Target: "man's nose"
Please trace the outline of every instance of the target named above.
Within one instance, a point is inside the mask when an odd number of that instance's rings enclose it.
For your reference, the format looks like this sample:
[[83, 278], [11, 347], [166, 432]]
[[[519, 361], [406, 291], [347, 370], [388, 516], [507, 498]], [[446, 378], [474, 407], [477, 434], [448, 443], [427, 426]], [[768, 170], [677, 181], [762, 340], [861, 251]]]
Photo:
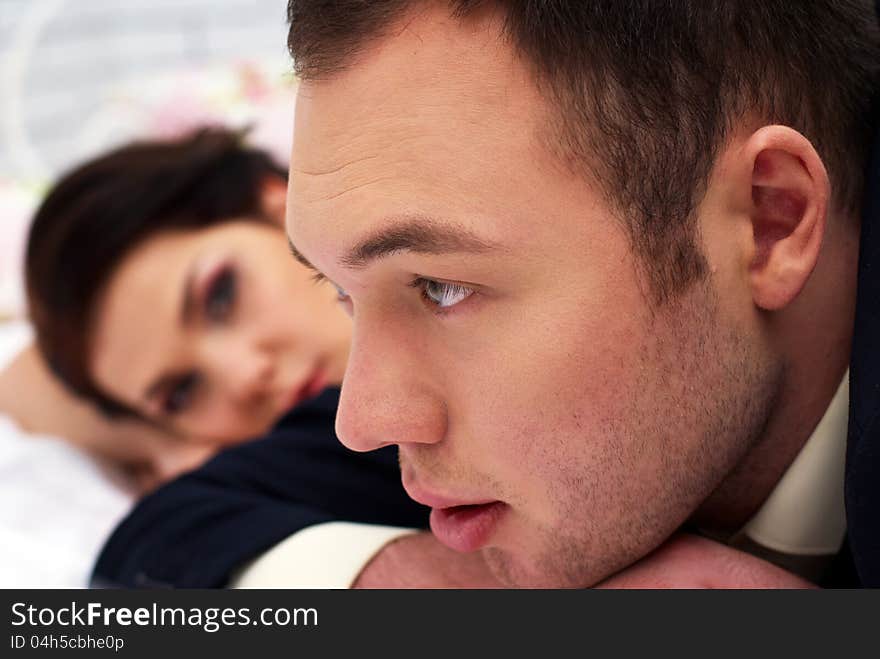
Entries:
[[405, 336], [384, 326], [360, 327], [356, 325], [336, 419], [336, 433], [344, 445], [355, 451], [370, 451], [392, 444], [420, 443], [429, 444], [441, 441], [446, 434], [447, 424], [446, 410], [438, 391], [431, 383], [431, 370], [420, 357], [423, 353], [408, 344]]

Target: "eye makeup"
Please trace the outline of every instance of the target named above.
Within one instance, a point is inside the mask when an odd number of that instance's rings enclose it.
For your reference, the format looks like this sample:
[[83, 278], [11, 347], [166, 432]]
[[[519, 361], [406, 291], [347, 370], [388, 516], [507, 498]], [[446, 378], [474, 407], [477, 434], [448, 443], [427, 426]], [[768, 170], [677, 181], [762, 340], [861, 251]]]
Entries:
[[[187, 307], [193, 311], [184, 315], [189, 321], [199, 324], [196, 318], [202, 319], [205, 325], [210, 325], [228, 322], [233, 314], [240, 295], [239, 275], [232, 259], [228, 257], [208, 258], [203, 262], [196, 263], [193, 276], [188, 283], [189, 290], [185, 296], [192, 301]], [[159, 403], [162, 413], [168, 416], [178, 415], [191, 407], [200, 389], [204, 385], [202, 373], [194, 370], [169, 376], [161, 388]]]
[[234, 309], [237, 295], [238, 279], [237, 274], [232, 266], [228, 266], [217, 272], [209, 284], [207, 292], [204, 297], [204, 306], [206, 318], [214, 322], [220, 322], [226, 320], [232, 313]]
[[175, 415], [185, 410], [191, 403], [200, 382], [200, 376], [194, 372], [190, 372], [178, 378], [169, 384], [167, 391], [163, 397], [161, 405], [163, 413], [169, 416]]
[[208, 323], [215, 323], [227, 321], [234, 311], [240, 293], [238, 272], [231, 259], [227, 258], [214, 260], [198, 273], [194, 284], [195, 290], [195, 297], [205, 319]]

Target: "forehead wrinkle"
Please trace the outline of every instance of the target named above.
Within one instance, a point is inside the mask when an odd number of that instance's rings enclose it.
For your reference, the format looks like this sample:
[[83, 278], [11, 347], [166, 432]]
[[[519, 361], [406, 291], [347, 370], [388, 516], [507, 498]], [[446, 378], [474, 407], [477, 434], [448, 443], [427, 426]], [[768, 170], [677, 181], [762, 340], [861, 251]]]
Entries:
[[345, 195], [365, 187], [381, 182], [395, 180], [395, 176], [388, 175], [386, 176], [381, 176], [365, 181], [355, 183], [343, 189], [323, 197], [323, 201], [331, 201], [339, 198]]
[[305, 169], [294, 167], [290, 169], [291, 174], [295, 174], [315, 177], [319, 177], [341, 172], [350, 166], [367, 161], [376, 159], [378, 155], [374, 154], [364, 156], [350, 160], [336, 166], [321, 170], [321, 169], [310, 171]]

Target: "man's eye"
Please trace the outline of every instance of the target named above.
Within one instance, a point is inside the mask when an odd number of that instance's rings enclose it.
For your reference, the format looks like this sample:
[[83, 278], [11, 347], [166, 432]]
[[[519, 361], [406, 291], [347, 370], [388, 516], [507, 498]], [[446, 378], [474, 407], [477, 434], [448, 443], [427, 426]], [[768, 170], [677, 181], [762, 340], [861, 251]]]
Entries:
[[432, 280], [423, 278], [418, 278], [413, 285], [421, 290], [422, 296], [426, 302], [442, 309], [449, 308], [465, 300], [473, 294], [474, 290], [460, 284], [456, 284]]
[[221, 270], [209, 287], [205, 301], [205, 313], [210, 321], [222, 321], [228, 318], [235, 304], [237, 291], [237, 277], [232, 267]]
[[163, 402], [163, 411], [168, 415], [174, 415], [183, 411], [191, 404], [194, 394], [199, 383], [199, 376], [195, 373], [189, 373], [178, 380], [173, 384]]
[[346, 291], [334, 283], [333, 286], [336, 290], [337, 296], [339, 302], [345, 302], [349, 300], [349, 296]]
[[334, 283], [332, 284], [336, 291], [338, 304], [339, 303], [342, 308], [349, 317], [353, 317], [353, 311], [352, 300], [346, 291]]

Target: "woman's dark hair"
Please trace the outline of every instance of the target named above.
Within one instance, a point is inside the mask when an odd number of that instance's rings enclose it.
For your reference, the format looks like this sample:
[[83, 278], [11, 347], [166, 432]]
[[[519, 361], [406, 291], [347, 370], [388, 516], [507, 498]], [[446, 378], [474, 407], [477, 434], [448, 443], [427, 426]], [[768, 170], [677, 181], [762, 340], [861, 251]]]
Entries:
[[102, 392], [89, 373], [90, 336], [98, 299], [118, 266], [133, 248], [161, 231], [201, 229], [234, 219], [250, 218], [259, 221], [271, 221], [263, 210], [261, 190], [268, 177], [286, 177], [286, 173], [265, 152], [243, 145], [244, 132], [206, 127], [175, 141], [136, 141], [81, 165], [61, 178], [53, 187], [36, 212], [28, 237], [25, 270], [28, 303], [38, 347], [52, 369], [73, 392], [95, 403], [109, 414], [132, 413], [129, 409]]

